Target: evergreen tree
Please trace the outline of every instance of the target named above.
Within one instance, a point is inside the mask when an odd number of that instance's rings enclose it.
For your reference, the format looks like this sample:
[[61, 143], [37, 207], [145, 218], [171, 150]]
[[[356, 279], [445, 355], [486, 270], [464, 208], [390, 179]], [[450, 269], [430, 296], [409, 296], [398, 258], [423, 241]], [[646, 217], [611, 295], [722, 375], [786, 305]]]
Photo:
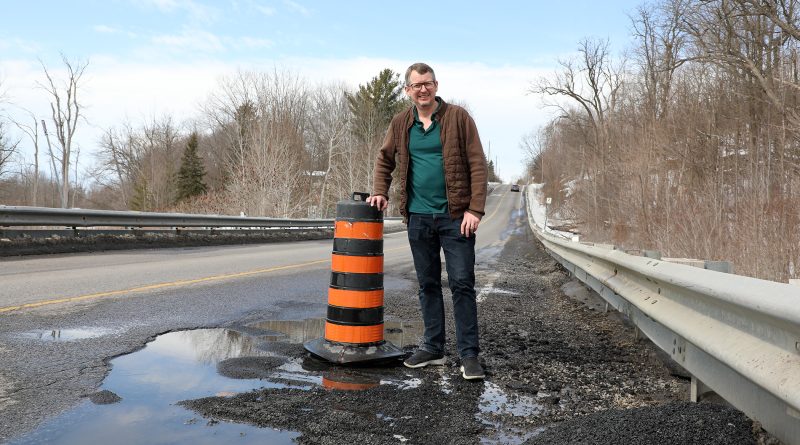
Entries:
[[494, 161], [490, 160], [489, 159], [487, 167], [488, 173], [487, 178], [488, 182], [501, 182], [495, 171]]
[[194, 196], [203, 194], [208, 190], [203, 180], [206, 173], [202, 161], [197, 152], [198, 144], [198, 137], [195, 131], [190, 136], [183, 155], [180, 168], [178, 174], [178, 190], [177, 201]]
[[345, 93], [350, 110], [354, 118], [354, 129], [357, 136], [365, 143], [374, 143], [372, 139], [377, 135], [382, 136], [393, 115], [404, 108], [410, 106], [410, 102], [403, 94], [403, 83], [400, 79], [400, 75], [387, 68], [383, 70], [367, 84], [361, 85], [355, 94]]
[[147, 178], [141, 174], [135, 183], [132, 197], [130, 203], [131, 210], [140, 211], [147, 211], [152, 210], [152, 199]]

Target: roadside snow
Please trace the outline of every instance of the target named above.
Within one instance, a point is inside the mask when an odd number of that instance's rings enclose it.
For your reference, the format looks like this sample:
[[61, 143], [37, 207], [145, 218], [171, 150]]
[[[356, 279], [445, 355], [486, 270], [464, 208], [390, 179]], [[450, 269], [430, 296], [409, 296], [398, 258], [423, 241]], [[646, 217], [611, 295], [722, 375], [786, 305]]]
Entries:
[[[576, 241], [578, 237], [574, 233], [550, 229], [549, 225], [554, 219], [548, 219], [546, 212], [547, 206], [543, 203], [545, 199], [542, 195], [542, 190], [543, 184], [539, 183], [528, 184], [525, 188], [528, 205], [528, 212], [529, 218], [540, 231], [544, 231], [551, 234]], [[548, 226], [545, 228], [546, 222]]]

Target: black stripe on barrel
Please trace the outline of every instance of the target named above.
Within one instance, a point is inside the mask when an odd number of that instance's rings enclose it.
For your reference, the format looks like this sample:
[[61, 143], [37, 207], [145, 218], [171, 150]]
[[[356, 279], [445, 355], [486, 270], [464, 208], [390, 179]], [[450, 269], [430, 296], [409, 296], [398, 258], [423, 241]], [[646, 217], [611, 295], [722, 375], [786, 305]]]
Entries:
[[331, 286], [338, 289], [357, 290], [376, 290], [383, 289], [383, 274], [375, 273], [366, 274], [362, 273], [332, 272], [331, 275]]
[[383, 323], [384, 308], [380, 307], [364, 309], [346, 308], [334, 306], [328, 306], [327, 317], [327, 321], [341, 325], [347, 325], [360, 326], [375, 325]]
[[383, 255], [383, 240], [354, 239], [352, 238], [334, 238], [333, 253], [345, 255], [372, 256], [378, 256]]

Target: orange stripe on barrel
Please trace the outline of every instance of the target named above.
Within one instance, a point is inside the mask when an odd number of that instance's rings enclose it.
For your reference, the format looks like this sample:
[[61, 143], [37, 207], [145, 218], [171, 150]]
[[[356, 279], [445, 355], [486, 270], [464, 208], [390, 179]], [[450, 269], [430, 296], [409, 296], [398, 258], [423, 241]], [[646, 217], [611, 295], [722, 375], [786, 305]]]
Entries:
[[328, 297], [328, 305], [349, 308], [374, 308], [383, 306], [384, 290], [363, 291], [359, 290], [347, 290], [343, 289], [329, 288]]
[[371, 343], [375, 343], [383, 341], [383, 323], [377, 325], [365, 326], [355, 326], [339, 325], [332, 323], [326, 321], [325, 328], [325, 340], [341, 343], [350, 343], [354, 344]]
[[383, 256], [353, 256], [333, 254], [331, 270], [334, 272], [357, 273], [383, 273]]
[[362, 222], [340, 221], [336, 221], [334, 236], [336, 238], [343, 238], [362, 239], [377, 240], [382, 239], [383, 233], [383, 222]]

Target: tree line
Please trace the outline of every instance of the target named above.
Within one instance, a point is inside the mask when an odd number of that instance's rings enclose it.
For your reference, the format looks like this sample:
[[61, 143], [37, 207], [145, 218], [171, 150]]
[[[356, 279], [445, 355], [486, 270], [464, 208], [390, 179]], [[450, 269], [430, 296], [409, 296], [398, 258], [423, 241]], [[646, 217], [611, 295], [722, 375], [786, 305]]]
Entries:
[[[336, 201], [348, 197], [352, 191], [371, 191], [373, 163], [393, 114], [410, 105], [403, 92], [403, 83], [398, 73], [386, 68], [352, 92], [342, 82], [312, 86], [288, 70], [242, 71], [222, 79], [201, 108], [198, 118], [180, 122], [168, 114], [139, 123], [125, 122], [104, 130], [91, 167], [85, 174], [89, 181], [78, 181], [77, 158], [79, 152], [70, 144], [83, 110], [79, 97], [82, 75], [88, 63], [73, 63], [64, 58], [66, 82], [55, 81], [43, 64], [52, 113], [50, 128], [57, 129], [56, 147], [39, 156], [39, 147], [50, 140], [45, 121], [31, 114], [28, 122], [0, 120], [0, 199], [5, 204], [152, 211], [174, 211], [280, 217], [332, 217]], [[13, 123], [35, 149], [34, 164], [15, 154], [21, 140], [12, 140], [7, 129]], [[39, 157], [49, 160], [50, 165], [38, 166]]]
[[527, 175], [544, 184], [545, 194], [554, 198], [552, 211], [573, 222], [588, 239], [610, 240], [623, 246], [658, 249], [667, 256], [733, 260], [737, 273], [780, 281], [797, 277], [800, 258], [800, 67], [798, 60], [800, 21], [797, 0], [663, 0], [641, 6], [630, 16], [634, 46], [625, 58], [611, 57], [607, 40], [586, 38], [579, 43], [576, 57], [560, 61], [557, 75], [532, 82], [530, 92], [552, 98], [559, 114], [543, 127], [524, 138], [522, 145], [528, 156]]

